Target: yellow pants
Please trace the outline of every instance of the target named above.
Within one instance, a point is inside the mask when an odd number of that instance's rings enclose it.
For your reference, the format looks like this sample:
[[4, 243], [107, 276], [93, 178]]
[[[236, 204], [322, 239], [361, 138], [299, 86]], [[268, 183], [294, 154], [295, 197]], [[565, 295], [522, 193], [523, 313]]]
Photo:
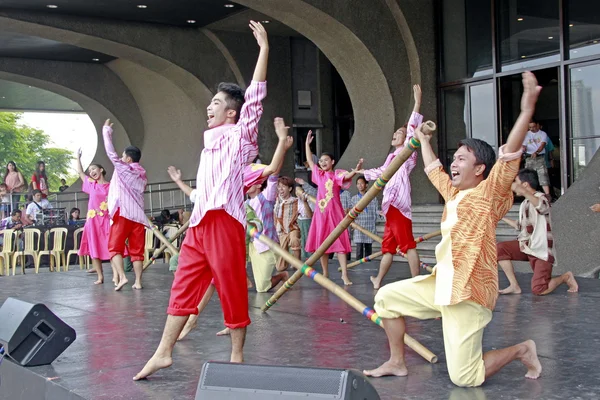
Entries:
[[265, 292], [271, 289], [271, 279], [273, 275], [277, 261], [274, 253], [270, 250], [260, 253], [256, 249], [253, 243], [250, 242], [248, 252], [252, 267], [256, 290], [258, 292]]
[[421, 319], [442, 318], [444, 343], [447, 365], [450, 378], [455, 385], [463, 387], [473, 387], [482, 385], [485, 379], [485, 371], [482, 348], [482, 341], [484, 329], [491, 320], [492, 316], [491, 310], [471, 301], [465, 301], [455, 305], [445, 306], [434, 305], [434, 299], [436, 284], [436, 278], [432, 275], [427, 276], [419, 276], [386, 285], [380, 289], [375, 297], [375, 309], [380, 317], [390, 319], [406, 316]]

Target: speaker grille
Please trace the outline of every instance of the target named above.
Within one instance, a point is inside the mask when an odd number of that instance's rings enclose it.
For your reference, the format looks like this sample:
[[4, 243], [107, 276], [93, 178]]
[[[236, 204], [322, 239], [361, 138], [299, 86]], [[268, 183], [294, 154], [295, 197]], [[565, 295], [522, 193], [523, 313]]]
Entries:
[[329, 395], [341, 399], [344, 370], [313, 369], [307, 368], [264, 366], [254, 366], [231, 364], [208, 363], [201, 385], [203, 389], [213, 389], [222, 388], [226, 390], [257, 390], [271, 392], [303, 393]]

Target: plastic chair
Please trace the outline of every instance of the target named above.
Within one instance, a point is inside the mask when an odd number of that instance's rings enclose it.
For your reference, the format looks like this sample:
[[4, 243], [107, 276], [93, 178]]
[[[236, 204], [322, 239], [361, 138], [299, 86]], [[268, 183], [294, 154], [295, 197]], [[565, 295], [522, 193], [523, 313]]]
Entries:
[[83, 270], [84, 260], [85, 258], [85, 263], [86, 269], [89, 269], [90, 259], [89, 261], [89, 256], [79, 256], [78, 254], [80, 243], [84, 229], [83, 227], [75, 230], [73, 235], [74, 245], [73, 249], [69, 251], [66, 256], [66, 265], [67, 271], [70, 264], [70, 259], [72, 255], [78, 256], [79, 260], [80, 269]]
[[3, 237], [3, 247], [0, 253], [0, 275], [4, 275], [9, 276], [10, 274], [11, 259], [14, 254], [15, 247], [15, 243], [14, 239], [16, 235], [15, 234], [15, 230], [11, 229], [7, 229], [0, 231], [0, 233]]
[[[39, 267], [41, 258], [43, 255], [48, 255], [50, 259], [50, 271], [53, 271], [54, 267], [54, 260], [56, 263], [56, 270], [60, 273], [61, 260], [65, 271], [69, 269], [66, 264], [65, 254], [66, 236], [67, 238], [68, 228], [53, 228], [45, 232], [46, 249], [38, 252], [37, 261], [36, 274]], [[48, 242], [50, 234], [54, 234], [52, 249], [48, 248]]]
[[144, 258], [144, 262], [145, 261], [149, 260], [153, 253], [155, 248], [154, 244], [155, 238], [154, 232], [150, 229], [151, 228], [146, 227], [145, 234]]
[[32, 256], [34, 262], [35, 268], [35, 273], [38, 273], [39, 269], [38, 258], [39, 248], [40, 250], [41, 231], [36, 228], [26, 228], [23, 230], [24, 242], [24, 250], [16, 252], [12, 265], [13, 267], [12, 271], [14, 276], [15, 275], [17, 260], [20, 260], [23, 274], [25, 273], [25, 262], [26, 256]]

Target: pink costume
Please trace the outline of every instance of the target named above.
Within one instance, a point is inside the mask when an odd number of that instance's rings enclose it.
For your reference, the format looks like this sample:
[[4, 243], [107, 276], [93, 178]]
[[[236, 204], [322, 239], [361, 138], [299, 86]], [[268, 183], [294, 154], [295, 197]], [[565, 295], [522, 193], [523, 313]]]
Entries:
[[110, 183], [100, 184], [90, 178], [83, 180], [82, 191], [89, 194], [88, 210], [87, 217], [82, 236], [80, 248], [78, 254], [82, 256], [89, 255], [90, 257], [102, 260], [108, 260], [111, 258], [108, 249], [108, 243], [110, 227], [110, 218], [107, 201]]
[[[341, 187], [345, 189], [350, 188], [351, 180], [345, 181], [344, 178], [346, 171], [342, 170], [330, 171], [326, 172], [315, 166], [312, 171], [312, 181], [318, 186], [317, 201], [305, 248], [307, 252], [313, 252], [324, 242], [327, 237], [342, 220], [344, 217], [344, 210], [341, 203], [340, 194]], [[351, 246], [348, 232], [346, 229], [342, 234], [329, 248], [325, 253], [347, 253], [351, 252]]]

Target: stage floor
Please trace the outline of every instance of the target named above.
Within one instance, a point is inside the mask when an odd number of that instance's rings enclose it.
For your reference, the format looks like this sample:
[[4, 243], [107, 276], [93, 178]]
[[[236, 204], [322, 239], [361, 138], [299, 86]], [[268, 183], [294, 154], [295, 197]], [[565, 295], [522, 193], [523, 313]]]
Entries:
[[[214, 336], [223, 326], [219, 302], [216, 295], [201, 317], [198, 328], [175, 347], [173, 367], [159, 372], [145, 381], [133, 382], [132, 378], [154, 352], [162, 333], [172, 276], [165, 264], [154, 264], [144, 276], [144, 289], [140, 292], [127, 287], [119, 293], [113, 291], [112, 283], [94, 286], [95, 276], [78, 270], [66, 273], [44, 273], [0, 278], [0, 304], [9, 296], [36, 303], [43, 303], [77, 331], [77, 340], [51, 365], [29, 369], [86, 399], [193, 399], [203, 363], [207, 361], [228, 361], [230, 348], [229, 338]], [[502, 348], [530, 338], [535, 340], [543, 369], [542, 377], [536, 381], [524, 379], [525, 368], [515, 361], [478, 389], [461, 389], [454, 386], [447, 375], [440, 321], [408, 321], [408, 332], [440, 357], [439, 364], [431, 365], [407, 349], [408, 377], [371, 379], [382, 399], [596, 399], [600, 397], [600, 371], [598, 367], [600, 332], [597, 328], [600, 320], [600, 280], [579, 279], [580, 293], [571, 295], [562, 287], [548, 297], [534, 297], [529, 290], [530, 274], [518, 274], [524, 295], [501, 296], [484, 338], [484, 350]], [[303, 279], [265, 315], [259, 309], [271, 294], [249, 293], [252, 324], [249, 328], [245, 349], [245, 362], [260, 364], [363, 369], [376, 367], [390, 356], [384, 330], [367, 320], [336, 297], [307, 278]], [[375, 272], [376, 264], [365, 264], [350, 274], [354, 284], [347, 290], [368, 305], [372, 305], [374, 294], [368, 276]], [[407, 277], [407, 264], [394, 264], [386, 282]], [[335, 283], [341, 284], [339, 273], [334, 272]], [[502, 273], [501, 286], [507, 283]]]

